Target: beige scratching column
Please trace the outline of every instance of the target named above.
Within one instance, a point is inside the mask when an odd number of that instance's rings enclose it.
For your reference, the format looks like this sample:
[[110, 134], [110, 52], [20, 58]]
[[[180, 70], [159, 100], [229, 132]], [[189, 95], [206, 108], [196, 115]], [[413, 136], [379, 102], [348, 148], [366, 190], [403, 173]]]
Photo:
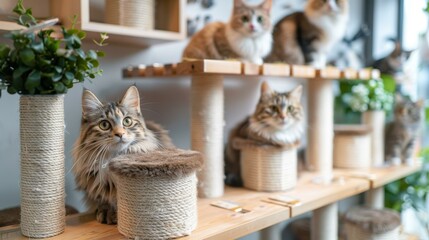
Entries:
[[213, 198], [222, 196], [224, 191], [223, 137], [224, 113], [223, 76], [215, 75], [195, 75], [192, 77], [191, 98], [191, 145], [192, 149], [201, 152], [204, 157], [204, 164], [203, 169], [198, 172], [198, 196], [204, 198]]
[[[317, 78], [309, 80], [308, 103], [308, 119], [309, 123], [308, 130], [308, 141], [307, 154], [311, 169], [317, 173], [316, 183], [325, 184], [329, 184], [332, 178], [333, 158], [333, 137], [334, 131], [333, 127], [334, 123], [333, 114], [333, 97], [332, 80], [328, 79]], [[311, 238], [313, 240], [333, 240], [337, 239], [338, 220], [337, 211], [337, 203], [333, 203], [313, 211]]]

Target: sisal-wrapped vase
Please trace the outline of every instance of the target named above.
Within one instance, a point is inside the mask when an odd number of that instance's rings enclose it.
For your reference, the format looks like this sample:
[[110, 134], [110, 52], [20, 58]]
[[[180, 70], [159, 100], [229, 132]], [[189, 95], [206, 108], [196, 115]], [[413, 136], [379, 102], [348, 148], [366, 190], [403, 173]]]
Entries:
[[338, 168], [357, 169], [365, 169], [371, 167], [371, 139], [370, 135], [372, 130], [367, 126], [359, 125], [338, 125], [333, 129], [335, 130], [334, 143], [334, 167]]
[[297, 149], [298, 143], [282, 147], [258, 143], [254, 141], [246, 139], [236, 138], [233, 143], [234, 148], [240, 150], [240, 155], [241, 175], [244, 187], [258, 191], [265, 191], [270, 192], [287, 190], [295, 187], [297, 182]]
[[54, 236], [64, 232], [65, 226], [65, 183], [64, 148], [64, 95], [20, 95], [20, 130], [21, 152], [20, 172], [21, 176], [20, 186], [21, 196], [21, 231], [23, 235], [32, 238], [44, 238]]
[[142, 30], [153, 30], [155, 26], [155, 0], [106, 0], [105, 21], [107, 23], [125, 26], [138, 28]]
[[118, 221], [118, 228], [119, 232], [129, 238], [144, 239], [169, 239], [188, 235], [197, 227], [197, 187], [196, 170], [202, 168], [202, 156], [199, 152], [175, 149], [158, 151], [148, 153], [119, 156], [112, 161], [109, 166], [115, 177], [115, 183], [117, 187]]
[[357, 207], [348, 211], [345, 216], [345, 229], [347, 240], [398, 240], [400, 235], [399, 233], [400, 225], [400, 217], [398, 213], [392, 210], [386, 209], [375, 209], [364, 207]]

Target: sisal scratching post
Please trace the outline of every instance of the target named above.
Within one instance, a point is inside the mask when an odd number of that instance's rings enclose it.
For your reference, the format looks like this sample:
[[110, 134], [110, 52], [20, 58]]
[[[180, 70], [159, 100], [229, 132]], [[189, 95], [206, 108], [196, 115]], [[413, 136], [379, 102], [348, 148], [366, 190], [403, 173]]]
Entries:
[[32, 238], [42, 238], [54, 236], [63, 232], [65, 227], [65, 178], [64, 155], [64, 95], [36, 96], [24, 95], [20, 97], [20, 130], [21, 152], [21, 180], [20, 184], [21, 196], [21, 231], [23, 235]]
[[372, 189], [366, 192], [365, 194], [365, 198], [366, 206], [377, 209], [381, 209], [384, 208], [384, 187], [380, 187], [378, 188]]
[[374, 209], [363, 207], [357, 207], [348, 211], [345, 216], [345, 229], [346, 235], [348, 240], [360, 240], [364, 239], [373, 240], [396, 240], [400, 239], [400, 217], [398, 213], [392, 210], [384, 209]]
[[313, 211], [313, 215], [311, 221], [311, 240], [333, 240], [338, 239], [338, 210], [337, 203], [333, 203], [320, 208]]
[[362, 123], [366, 124], [372, 128], [371, 135], [371, 159], [373, 167], [381, 167], [384, 163], [384, 141], [385, 115], [385, 111], [367, 111], [362, 114]]
[[191, 96], [191, 143], [192, 149], [201, 152], [204, 157], [204, 166], [202, 170], [198, 172], [198, 196], [204, 198], [213, 198], [222, 196], [224, 191], [223, 135], [224, 115], [224, 110], [223, 81], [223, 77], [218, 75], [193, 75], [192, 79]]
[[202, 166], [202, 156], [198, 152], [175, 149], [176, 150], [164, 150], [141, 154], [122, 155], [116, 158], [109, 164], [109, 168], [114, 174], [117, 187], [118, 227], [119, 232], [129, 238], [142, 239], [170, 239], [188, 235], [197, 227], [197, 189], [196, 170]]
[[370, 135], [371, 129], [364, 125], [335, 125], [334, 150], [334, 167], [338, 168], [355, 169], [367, 169], [371, 167], [371, 140]]
[[240, 150], [240, 156], [241, 174], [243, 181], [244, 187], [254, 190], [271, 192], [276, 191], [284, 191], [295, 187], [297, 182], [297, 148], [299, 144], [298, 142], [287, 146], [282, 146], [282, 147], [264, 144], [252, 140], [236, 138], [233, 141], [234, 148]]

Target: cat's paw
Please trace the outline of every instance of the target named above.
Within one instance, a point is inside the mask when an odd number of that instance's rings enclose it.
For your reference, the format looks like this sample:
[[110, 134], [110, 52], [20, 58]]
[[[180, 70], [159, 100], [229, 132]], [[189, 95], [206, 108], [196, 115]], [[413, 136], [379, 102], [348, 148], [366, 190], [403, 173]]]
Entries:
[[111, 225], [117, 224], [117, 212], [115, 208], [107, 205], [108, 204], [101, 206], [100, 205], [97, 209], [96, 214], [96, 219], [99, 223]]
[[241, 177], [235, 175], [229, 174], [231, 175], [227, 175], [225, 179], [225, 184], [230, 186], [237, 187], [242, 187], [243, 185], [243, 183]]
[[401, 165], [401, 159], [398, 157], [394, 157], [390, 159], [390, 161], [393, 166], [397, 166]]
[[405, 160], [405, 164], [408, 166], [413, 166], [415, 162], [413, 158], [408, 158]]

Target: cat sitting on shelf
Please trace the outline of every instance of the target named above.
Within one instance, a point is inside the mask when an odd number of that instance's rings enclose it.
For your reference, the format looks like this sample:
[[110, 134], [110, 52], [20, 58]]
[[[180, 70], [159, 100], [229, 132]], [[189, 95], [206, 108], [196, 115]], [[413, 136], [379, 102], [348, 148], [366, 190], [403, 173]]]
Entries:
[[348, 0], [308, 0], [304, 12], [296, 12], [285, 17], [276, 24], [273, 31], [273, 45], [271, 53], [265, 60], [268, 62], [284, 62], [290, 64], [309, 64], [321, 69], [326, 66], [327, 56], [332, 47], [343, 38], [347, 27], [348, 15]]
[[158, 124], [145, 120], [141, 114], [139, 93], [136, 87], [133, 86], [128, 89], [120, 102], [101, 103], [98, 99], [92, 92], [85, 90], [82, 97], [82, 119], [80, 136], [73, 151], [74, 161], [74, 165], [73, 169], [75, 176], [76, 183], [79, 189], [84, 191], [86, 200], [89, 205], [97, 210], [96, 215], [97, 221], [101, 223], [114, 224], [117, 222], [116, 207], [117, 202], [116, 195], [116, 187], [107, 166], [110, 160], [121, 154], [136, 153], [141, 153], [164, 148], [173, 148], [171, 140], [166, 131]]
[[249, 6], [243, 3], [243, 0], [234, 0], [233, 13], [228, 23], [216, 22], [208, 24], [200, 31], [193, 36], [183, 53], [183, 59], [238, 59], [249, 62], [259, 64], [263, 63], [263, 59], [271, 51], [272, 39], [271, 31], [272, 27], [270, 15], [272, 0], [266, 0], [258, 6]]
[[249, 117], [232, 129], [228, 139], [228, 143], [225, 152], [225, 174], [226, 176], [225, 183], [234, 186], [242, 186], [240, 159], [240, 152], [232, 147], [232, 140], [237, 137], [254, 140], [263, 143], [280, 146], [284, 145], [288, 145], [300, 140], [304, 132], [305, 120], [303, 107], [301, 103], [302, 87], [301, 85], [289, 92], [280, 93], [272, 90], [266, 82], [263, 82], [261, 88], [261, 96], [254, 113]]
[[387, 125], [385, 133], [385, 156], [388, 163], [395, 165], [399, 165], [404, 162], [411, 165], [413, 162], [412, 156], [414, 151], [414, 145], [420, 131], [422, 116], [422, 110], [424, 103], [423, 99], [415, 102], [414, 102], [398, 94], [397, 93], [394, 112], [394, 121]]

